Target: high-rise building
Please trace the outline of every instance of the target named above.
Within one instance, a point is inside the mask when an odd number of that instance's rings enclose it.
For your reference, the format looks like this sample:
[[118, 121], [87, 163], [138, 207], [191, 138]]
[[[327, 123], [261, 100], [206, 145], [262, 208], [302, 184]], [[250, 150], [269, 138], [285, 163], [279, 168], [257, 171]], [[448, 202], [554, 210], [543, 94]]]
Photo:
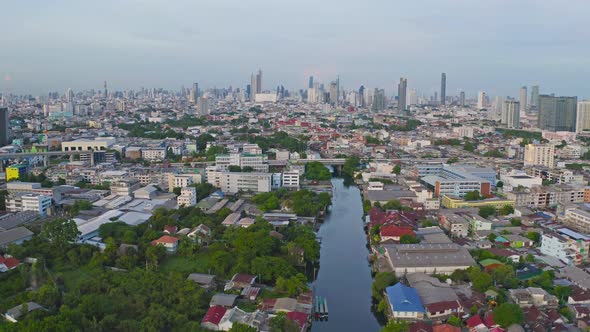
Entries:
[[487, 96], [486, 98], [486, 93], [482, 91], [481, 90], [478, 94], [478, 100], [477, 105], [478, 109], [482, 109], [486, 108], [487, 104], [486, 102]]
[[520, 110], [521, 110], [519, 102], [508, 100], [510, 101], [505, 101], [503, 107], [502, 112], [501, 123], [506, 125], [509, 128], [513, 128], [517, 129], [520, 128]]
[[445, 105], [446, 101], [446, 73], [442, 73], [441, 76], [441, 83], [440, 94], [441, 92], [440, 99], [440, 103], [441, 105]]
[[197, 110], [198, 114], [204, 115], [209, 113], [210, 106], [209, 99], [210, 98], [204, 97], [198, 97], [197, 102]]
[[385, 110], [385, 93], [383, 89], [381, 89], [375, 88], [372, 98], [371, 110], [374, 111], [381, 111]]
[[465, 105], [465, 93], [466, 92], [462, 91], [461, 90], [459, 98], [459, 102], [460, 106], [464, 107]]
[[74, 91], [73, 93], [72, 89], [68, 89], [66, 95], [66, 101], [69, 103], [73, 103], [74, 99]]
[[364, 85], [361, 85], [358, 92], [359, 92], [359, 103], [360, 107], [365, 108], [367, 104], [366, 105], [365, 93], [365, 89]]
[[262, 81], [263, 77], [262, 76], [262, 72], [260, 68], [256, 77], [256, 93], [262, 93], [263, 89], [262, 88]]
[[409, 89], [408, 91], [407, 104], [410, 105], [417, 105], [418, 103], [418, 99], [417, 90], [415, 89]]
[[555, 149], [554, 145], [550, 144], [542, 145], [544, 144], [529, 144], [525, 146], [524, 157], [524, 166], [544, 166], [550, 168], [554, 168], [554, 161]]
[[314, 77], [312, 76], [309, 77], [308, 88], [313, 88], [314, 86]]
[[526, 86], [522, 86], [520, 90], [520, 112], [524, 114], [526, 112], [527, 106], [527, 88]]
[[585, 101], [579, 101], [577, 105], [576, 133], [579, 133], [585, 130], [590, 130], [590, 101], [589, 100]]
[[104, 83], [104, 98], [108, 98], [107, 82], [105, 80]]
[[537, 85], [535, 85], [531, 87], [531, 98], [530, 103], [531, 107], [536, 108], [538, 108], [539, 104], [539, 86]]
[[398, 110], [401, 111], [405, 111], [407, 108], [407, 98], [406, 100], [407, 92], [407, 79], [402, 77], [398, 85]]
[[5, 146], [9, 144], [10, 143], [9, 128], [9, 117], [8, 108], [0, 108], [0, 146]]
[[250, 94], [250, 100], [253, 101], [255, 100], [255, 96], [257, 92], [257, 76], [253, 74], [251, 74]]
[[333, 81], [330, 83], [329, 92], [329, 100], [330, 104], [335, 105], [337, 105], [338, 95], [338, 85], [337, 81]]
[[198, 83], [193, 83], [190, 93], [189, 99], [190, 101], [191, 102], [196, 104], [198, 100], [199, 91], [198, 87]]
[[556, 131], [566, 131], [575, 132], [576, 130], [577, 97], [557, 97], [550, 95], [539, 95], [539, 102], [538, 127], [543, 130]]

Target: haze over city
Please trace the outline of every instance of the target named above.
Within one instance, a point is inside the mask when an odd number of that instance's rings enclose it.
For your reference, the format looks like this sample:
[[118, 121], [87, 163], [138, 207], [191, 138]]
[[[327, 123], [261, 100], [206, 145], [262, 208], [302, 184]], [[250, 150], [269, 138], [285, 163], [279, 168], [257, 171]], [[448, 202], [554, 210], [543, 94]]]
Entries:
[[429, 95], [438, 89], [439, 72], [448, 72], [448, 93], [456, 95], [461, 90], [473, 98], [480, 89], [491, 95], [516, 95], [521, 85], [541, 84], [543, 93], [589, 97], [587, 78], [590, 74], [590, 34], [586, 21], [590, 6], [587, 1], [569, 1], [556, 4], [551, 1], [467, 1], [313, 1], [137, 1], [37, 1], [7, 1], [3, 6], [0, 64], [0, 91], [19, 94], [29, 93], [35, 95], [72, 88], [77, 90], [99, 88], [106, 79], [113, 90], [159, 87], [177, 89], [198, 80], [203, 87], [245, 87], [252, 71], [263, 68], [268, 89], [281, 84], [292, 90], [304, 88], [309, 74], [326, 83], [340, 75], [343, 88], [357, 88], [361, 85], [384, 88], [388, 95], [394, 94], [399, 76], [408, 77], [408, 86]]

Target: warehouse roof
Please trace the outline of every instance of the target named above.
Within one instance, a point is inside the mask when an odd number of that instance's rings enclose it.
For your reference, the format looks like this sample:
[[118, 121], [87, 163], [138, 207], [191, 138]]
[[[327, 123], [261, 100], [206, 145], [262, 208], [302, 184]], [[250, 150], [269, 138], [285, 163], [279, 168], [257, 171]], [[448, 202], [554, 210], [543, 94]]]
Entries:
[[411, 267], [462, 266], [473, 266], [476, 264], [467, 249], [453, 243], [449, 244], [429, 244], [387, 244], [383, 245], [391, 264], [395, 268]]

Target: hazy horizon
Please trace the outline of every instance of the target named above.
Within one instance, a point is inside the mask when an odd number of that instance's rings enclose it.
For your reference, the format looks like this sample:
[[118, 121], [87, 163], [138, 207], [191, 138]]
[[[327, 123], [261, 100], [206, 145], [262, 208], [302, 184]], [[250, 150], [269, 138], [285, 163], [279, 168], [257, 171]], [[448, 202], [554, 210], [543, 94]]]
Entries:
[[519, 86], [539, 84], [542, 92], [590, 98], [590, 56], [590, 32], [585, 21], [590, 2], [578, 0], [558, 3], [542, 0], [498, 0], [491, 2], [463, 0], [426, 0], [419, 3], [378, 0], [370, 1], [318, 1], [304, 0], [299, 2], [218, 0], [212, 1], [107, 0], [98, 2], [56, 0], [50, 1], [34, 0], [4, 3], [0, 57], [1, 93], [44, 95], [50, 91], [101, 89], [106, 79], [110, 91], [158, 87], [177, 90], [197, 82], [204, 88], [231, 86], [245, 89], [251, 74], [261, 67], [264, 74], [263, 89], [274, 89], [278, 84], [295, 91], [306, 87], [309, 75], [326, 84], [340, 75], [342, 87], [355, 90], [362, 84], [369, 88], [384, 88], [391, 96], [401, 76], [408, 78], [408, 88], [415, 88], [428, 96], [439, 90], [441, 72], [447, 73], [447, 95], [457, 95], [461, 89], [473, 98], [480, 89], [489, 95], [518, 96]]

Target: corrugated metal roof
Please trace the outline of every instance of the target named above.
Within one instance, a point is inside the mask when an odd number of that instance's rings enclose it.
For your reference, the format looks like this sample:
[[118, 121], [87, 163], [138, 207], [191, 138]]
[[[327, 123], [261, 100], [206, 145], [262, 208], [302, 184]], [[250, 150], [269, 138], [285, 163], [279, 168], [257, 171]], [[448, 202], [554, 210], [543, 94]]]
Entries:
[[386, 291], [389, 301], [393, 308], [393, 311], [400, 312], [418, 312], [425, 313], [424, 307], [416, 290], [401, 283], [398, 283], [393, 286], [387, 287]]

